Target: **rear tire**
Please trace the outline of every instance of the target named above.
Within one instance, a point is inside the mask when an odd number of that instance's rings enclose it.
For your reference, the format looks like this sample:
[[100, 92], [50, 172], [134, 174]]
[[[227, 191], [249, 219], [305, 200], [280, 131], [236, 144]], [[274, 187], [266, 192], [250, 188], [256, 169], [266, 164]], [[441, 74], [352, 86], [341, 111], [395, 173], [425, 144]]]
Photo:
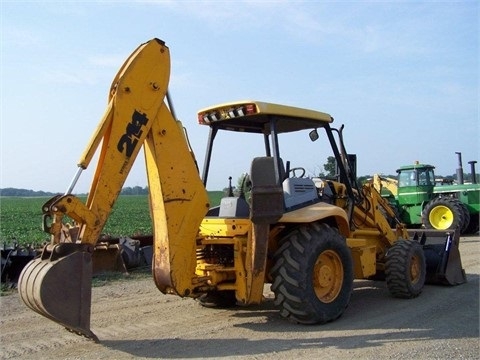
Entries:
[[478, 213], [476, 214], [471, 214], [469, 224], [466, 231], [467, 234], [474, 234], [478, 232], [479, 230], [479, 215]]
[[387, 287], [389, 291], [394, 297], [403, 298], [413, 298], [418, 296], [422, 291], [425, 283], [426, 275], [426, 261], [422, 246], [417, 241], [405, 240], [401, 239], [396, 241], [388, 251], [386, 255], [385, 272]]
[[462, 209], [464, 216], [464, 221], [463, 225], [461, 229], [461, 234], [468, 234], [469, 225], [471, 218], [469, 211], [467, 207], [464, 203], [460, 202], [459, 203]]
[[426, 205], [422, 213], [422, 222], [425, 227], [429, 229], [446, 230], [455, 229], [459, 228], [461, 231], [464, 226], [466, 220], [462, 204], [457, 199], [449, 198], [435, 198]]
[[275, 295], [275, 305], [279, 306], [281, 316], [295, 322], [305, 324], [319, 324], [333, 321], [342, 315], [349, 302], [353, 287], [353, 263], [350, 251], [346, 244], [345, 238], [339, 234], [337, 230], [325, 224], [315, 223], [307, 225], [303, 225], [287, 234], [280, 242], [280, 246], [274, 256], [275, 264], [270, 273], [273, 280], [271, 288]]

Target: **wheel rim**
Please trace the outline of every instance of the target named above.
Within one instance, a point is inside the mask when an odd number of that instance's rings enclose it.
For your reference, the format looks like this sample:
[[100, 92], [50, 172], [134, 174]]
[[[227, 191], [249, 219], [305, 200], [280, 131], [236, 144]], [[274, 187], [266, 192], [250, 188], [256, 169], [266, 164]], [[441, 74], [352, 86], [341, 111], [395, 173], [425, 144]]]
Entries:
[[336, 252], [330, 250], [326, 250], [319, 255], [314, 267], [313, 282], [315, 292], [318, 299], [325, 303], [333, 302], [339, 294], [341, 290], [344, 276], [343, 267], [341, 259]]
[[421, 276], [421, 263], [420, 259], [416, 256], [412, 256], [410, 266], [410, 279], [412, 284], [414, 284], [418, 282]]
[[429, 221], [432, 226], [436, 229], [443, 230], [448, 229], [452, 225], [454, 218], [453, 212], [449, 208], [445, 206], [435, 206], [431, 211], [429, 215]]

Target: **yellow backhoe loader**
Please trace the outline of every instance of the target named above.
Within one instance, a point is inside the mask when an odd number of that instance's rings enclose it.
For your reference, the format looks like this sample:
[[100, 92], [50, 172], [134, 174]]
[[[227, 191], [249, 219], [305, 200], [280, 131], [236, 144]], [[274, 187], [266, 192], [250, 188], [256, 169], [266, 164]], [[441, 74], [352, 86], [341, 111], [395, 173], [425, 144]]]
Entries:
[[[162, 293], [195, 298], [204, 306], [256, 305], [261, 302], [265, 282], [270, 284], [281, 316], [298, 323], [313, 324], [332, 321], [342, 315], [350, 300], [354, 279], [367, 279], [383, 274], [389, 291], [396, 297], [411, 298], [420, 295], [426, 281], [458, 285], [466, 280], [458, 250], [458, 235], [442, 233], [440, 244], [430, 244], [423, 233], [416, 234], [411, 240], [403, 225], [397, 222], [393, 230], [389, 224], [394, 215], [371, 183], [357, 187], [352, 164], [343, 144], [342, 131], [331, 127], [333, 119], [328, 113], [256, 101], [241, 101], [211, 107], [198, 111], [198, 122], [210, 128], [203, 173], [201, 177], [184, 128], [176, 118], [168, 91], [170, 64], [169, 49], [162, 40], [153, 39], [138, 47], [122, 66], [112, 83], [107, 109], [78, 163], [79, 169], [65, 194], [52, 198], [43, 207], [43, 226], [51, 235], [51, 242], [44, 248], [40, 257], [31, 261], [23, 270], [18, 285], [21, 298], [29, 308], [75, 332], [98, 341], [90, 326], [92, 254], [117, 197], [140, 149], [144, 149], [154, 233], [152, 271], [155, 284]], [[220, 133], [227, 134], [229, 143], [237, 136], [251, 136], [260, 141], [263, 153], [249, 160], [250, 168], [236, 195], [234, 189], [215, 207], [210, 207], [206, 189], [215, 140]], [[325, 132], [327, 145], [337, 159], [338, 175], [334, 180], [307, 176], [305, 168], [289, 166], [288, 151], [296, 151], [299, 141], [318, 145], [319, 131]], [[83, 203], [71, 193], [82, 170], [88, 167], [98, 147], [99, 158], [87, 200]], [[229, 156], [242, 158], [241, 140], [237, 140], [237, 152]], [[296, 143], [286, 137], [294, 134]]]
[[380, 194], [382, 191], [388, 191], [391, 195], [396, 196], [398, 195], [398, 180], [393, 178], [383, 176], [378, 174], [374, 174], [372, 180], [375, 188]]

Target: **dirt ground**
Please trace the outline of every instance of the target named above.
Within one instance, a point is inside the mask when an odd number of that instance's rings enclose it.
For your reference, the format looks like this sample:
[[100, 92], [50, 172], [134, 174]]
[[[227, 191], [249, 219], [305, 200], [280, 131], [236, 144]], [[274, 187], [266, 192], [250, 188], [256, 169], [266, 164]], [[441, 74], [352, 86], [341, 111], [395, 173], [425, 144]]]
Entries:
[[117, 281], [93, 289], [91, 327], [101, 341], [97, 343], [67, 331], [57, 324], [29, 310], [21, 301], [16, 293], [1, 298], [0, 343], [0, 359], [45, 359], [210, 359], [218, 358], [239, 359], [303, 359], [480, 359], [479, 312], [480, 236], [461, 238], [460, 249], [468, 283], [454, 287], [448, 287], [427, 285], [420, 297], [410, 300], [397, 299], [390, 296], [383, 281], [356, 281], [350, 305], [342, 317], [335, 322], [319, 326], [304, 326], [290, 323], [282, 319], [274, 308], [269, 287], [265, 288], [266, 301], [258, 307], [223, 310], [203, 308], [193, 300], [160, 294], [150, 277], [141, 277], [137, 280]]

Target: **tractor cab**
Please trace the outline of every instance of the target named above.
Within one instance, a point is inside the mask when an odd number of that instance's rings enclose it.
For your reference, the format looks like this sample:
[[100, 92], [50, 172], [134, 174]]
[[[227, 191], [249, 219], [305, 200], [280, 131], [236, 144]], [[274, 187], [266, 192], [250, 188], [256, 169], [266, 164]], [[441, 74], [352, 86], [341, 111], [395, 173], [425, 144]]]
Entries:
[[[324, 151], [316, 146], [314, 150], [304, 151], [306, 146], [319, 138], [318, 130], [325, 129], [329, 141], [322, 144], [330, 156], [332, 150], [339, 166], [339, 178], [347, 180], [347, 174], [341, 160], [340, 151], [335, 142], [332, 127], [333, 118], [327, 113], [281, 105], [255, 101], [243, 101], [233, 103], [223, 104], [203, 109], [198, 112], [198, 123], [210, 127], [202, 177], [205, 187], [210, 173], [213, 150], [222, 151], [234, 143], [236, 150], [230, 157], [232, 164], [243, 163], [249, 169], [249, 176], [243, 176], [239, 182], [239, 196], [234, 197], [231, 182], [229, 196], [223, 199], [218, 209], [211, 209], [207, 215], [212, 216], [216, 215], [245, 216], [249, 198], [247, 194], [252, 190], [248, 185], [256, 184], [263, 189], [257, 188], [257, 194], [276, 192], [280, 194], [278, 204], [259, 204], [260, 207], [278, 207], [276, 212], [281, 214], [322, 201], [323, 193], [332, 195], [332, 190], [311, 170], [313, 161], [317, 163]], [[243, 141], [233, 140], [232, 133], [241, 133]], [[218, 132], [227, 133], [221, 135], [228, 141], [217, 139]], [[350, 186], [348, 186], [350, 194], [354, 196]], [[225, 163], [225, 167], [234, 167]]]
[[418, 204], [431, 199], [435, 182], [434, 166], [416, 163], [414, 164], [400, 167], [397, 171], [398, 175], [398, 200], [400, 205], [413, 203]]
[[422, 212], [424, 205], [432, 199], [435, 183], [434, 166], [423, 164], [416, 162], [412, 165], [402, 166], [397, 170], [398, 176], [398, 191], [397, 200], [398, 204], [402, 210], [400, 214], [403, 222], [416, 224], [421, 222]]

